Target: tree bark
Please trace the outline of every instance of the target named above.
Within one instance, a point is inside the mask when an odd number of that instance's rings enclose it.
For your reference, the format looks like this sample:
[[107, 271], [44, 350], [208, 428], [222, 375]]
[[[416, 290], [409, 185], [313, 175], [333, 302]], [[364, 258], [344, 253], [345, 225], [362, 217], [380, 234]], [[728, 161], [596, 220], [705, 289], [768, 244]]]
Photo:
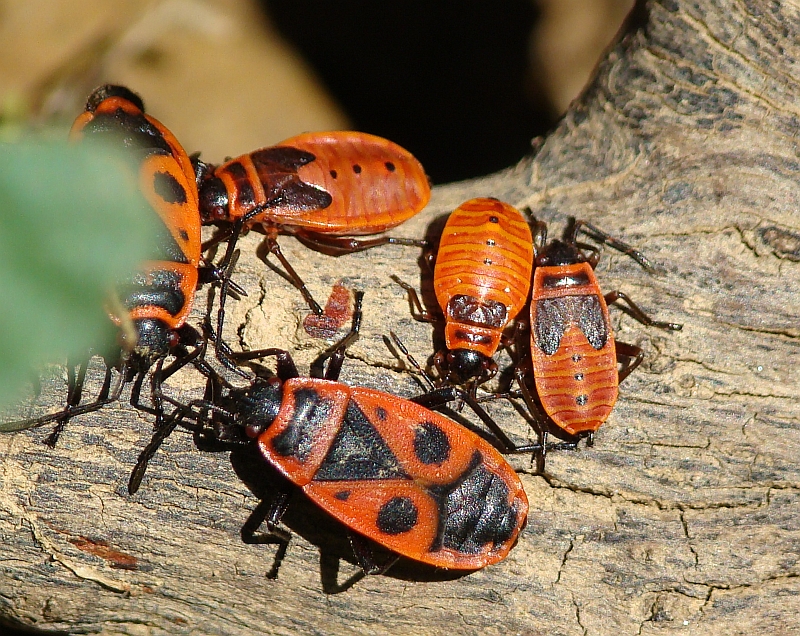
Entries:
[[[358, 570], [340, 527], [297, 496], [285, 519], [295, 534], [276, 580], [267, 579], [276, 549], [241, 543], [240, 529], [265, 485], [247, 487], [239, 477], [248, 458], [198, 451], [187, 433], [176, 432], [154, 459], [138, 495], [126, 495], [127, 476], [151, 430], [152, 420], [123, 403], [72, 420], [54, 451], [43, 446], [44, 429], [0, 436], [3, 460], [0, 476], [0, 613], [7, 621], [65, 633], [142, 634], [450, 633], [455, 634], [786, 634], [800, 630], [800, 500], [798, 376], [800, 361], [800, 221], [797, 217], [798, 129], [800, 82], [800, 4], [759, 0], [660, 0], [637, 4], [626, 31], [600, 64], [596, 76], [556, 129], [516, 166], [500, 174], [435, 189], [431, 206], [393, 234], [418, 238], [463, 200], [490, 195], [520, 207], [527, 206], [557, 234], [568, 216], [580, 217], [633, 244], [665, 270], [651, 277], [626, 257], [606, 249], [597, 272], [605, 291], [621, 289], [657, 319], [684, 323], [678, 334], [648, 328], [612, 309], [617, 337], [645, 348], [645, 363], [623, 383], [619, 402], [592, 447], [549, 456], [547, 475], [534, 476], [528, 457], [508, 459], [520, 472], [532, 506], [528, 525], [508, 560], [463, 577], [402, 564], [385, 575], [364, 578], [339, 595], [336, 586]], [[433, 327], [410, 318], [404, 291], [388, 278], [392, 273], [417, 286], [429, 277], [412, 248], [386, 247], [334, 259], [309, 251], [289, 237], [281, 245], [318, 299], [324, 299], [336, 281], [366, 292], [361, 338], [348, 352], [342, 380], [406, 395], [420, 393], [413, 374], [384, 346], [381, 336], [394, 329], [419, 360], [431, 355]], [[305, 336], [301, 323], [307, 310], [297, 291], [256, 259], [257, 234], [244, 238], [236, 279], [250, 294], [230, 307], [228, 338], [250, 348], [277, 346], [292, 349], [302, 370], [328, 344]], [[487, 408], [521, 442], [532, 433], [509, 405], [494, 402]], [[186, 372], [167, 388], [178, 400], [195, 398], [203, 388], [200, 375]], [[63, 386], [45, 382], [53, 406], [63, 400]]]

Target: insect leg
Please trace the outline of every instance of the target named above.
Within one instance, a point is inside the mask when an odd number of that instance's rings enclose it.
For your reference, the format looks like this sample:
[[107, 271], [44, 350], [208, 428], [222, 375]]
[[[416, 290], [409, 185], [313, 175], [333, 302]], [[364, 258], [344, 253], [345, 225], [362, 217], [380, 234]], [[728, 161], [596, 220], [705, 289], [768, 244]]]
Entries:
[[[312, 312], [318, 315], [322, 315], [323, 311], [321, 307], [313, 297], [303, 281], [291, 265], [283, 254], [277, 241], [277, 231], [271, 227], [266, 227], [268, 232], [265, 240], [265, 244], [267, 251], [275, 256], [280, 262], [292, 284], [299, 290]], [[262, 256], [262, 260], [267, 264], [266, 256]]]
[[[278, 527], [281, 519], [287, 509], [291, 492], [288, 488], [280, 488], [272, 500], [262, 500], [254, 510], [241, 529], [241, 535], [243, 542], [250, 544], [277, 544], [278, 548], [274, 560], [273, 565], [267, 577], [273, 579], [277, 578], [279, 568], [287, 550], [292, 535], [288, 530]], [[262, 523], [266, 523], [267, 532], [257, 532]]]
[[630, 245], [622, 241], [611, 236], [590, 223], [582, 220], [574, 221], [571, 239], [574, 243], [576, 235], [580, 232], [627, 255], [633, 259], [648, 272], [652, 273], [657, 270], [644, 255]]
[[391, 568], [399, 560], [399, 556], [389, 558], [387, 562], [383, 564], [378, 564], [375, 559], [373, 551], [369, 540], [353, 532], [348, 532], [348, 536], [355, 556], [365, 575], [379, 575], [383, 574]]
[[436, 322], [437, 320], [423, 307], [416, 289], [409, 284], [403, 281], [397, 275], [391, 275], [390, 278], [405, 290], [408, 292], [408, 300], [411, 311], [411, 314], [414, 319], [421, 322]]
[[612, 304], [618, 300], [622, 300], [627, 304], [629, 309], [626, 313], [628, 313], [638, 321], [647, 326], [651, 326], [663, 329], [678, 331], [682, 329], [682, 324], [668, 322], [656, 321], [651, 318], [623, 292], [619, 291], [612, 291], [604, 296], [607, 304]]
[[71, 416], [71, 412], [80, 402], [88, 364], [88, 359], [84, 359], [79, 363], [77, 375], [75, 372], [75, 366], [74, 361], [68, 360], [68, 390], [67, 403], [64, 416], [57, 419], [56, 425], [44, 443], [52, 448], [56, 445], [61, 433]]
[[[616, 340], [615, 345], [617, 360], [623, 365], [618, 374], [618, 383], [620, 383], [634, 370], [640, 365], [644, 357], [644, 352], [640, 347]], [[619, 360], [623, 358], [627, 360]]]
[[313, 363], [312, 369], [319, 369], [326, 359], [330, 360], [324, 374], [325, 379], [336, 381], [339, 377], [344, 360], [346, 349], [354, 342], [358, 339], [363, 314], [362, 310], [364, 291], [356, 291], [354, 294], [354, 306], [351, 329], [342, 339], [320, 355]]
[[333, 236], [300, 229], [296, 229], [291, 233], [305, 245], [315, 250], [330, 256], [338, 256], [362, 251], [383, 245], [392, 244], [420, 247], [428, 247], [428, 242], [424, 240], [400, 238], [382, 236], [366, 239], [362, 239], [346, 236]]

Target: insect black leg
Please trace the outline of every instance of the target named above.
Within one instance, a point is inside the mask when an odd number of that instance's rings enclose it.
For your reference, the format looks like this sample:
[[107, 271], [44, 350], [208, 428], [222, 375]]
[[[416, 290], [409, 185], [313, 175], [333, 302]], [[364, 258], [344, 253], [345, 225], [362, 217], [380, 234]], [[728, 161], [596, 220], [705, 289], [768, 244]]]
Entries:
[[338, 380], [344, 360], [346, 349], [354, 342], [358, 339], [363, 314], [362, 310], [364, 291], [356, 291], [354, 294], [354, 306], [351, 329], [342, 339], [320, 355], [315, 361], [311, 368], [319, 368], [327, 358], [329, 361], [328, 365], [323, 378], [334, 381]]
[[[425, 381], [428, 387], [428, 391], [434, 391], [436, 388], [435, 382], [420, 365], [411, 354], [397, 335], [392, 331], [389, 332], [394, 345], [403, 353], [408, 361]], [[384, 335], [384, 342], [389, 346], [389, 342]], [[436, 365], [437, 370], [438, 372], [440, 366]], [[434, 362], [436, 364], [436, 357], [435, 355]]]
[[408, 300], [412, 317], [416, 320], [422, 322], [437, 322], [437, 320], [423, 307], [417, 291], [409, 284], [403, 281], [397, 275], [392, 275], [389, 277], [408, 293]]
[[111, 389], [112, 375], [112, 365], [110, 364], [104, 358], [105, 365], [104, 380], [97, 398], [99, 402], [100, 401], [108, 399], [109, 394]]
[[217, 328], [215, 341], [215, 351], [217, 358], [225, 367], [241, 376], [244, 375], [230, 358], [230, 349], [223, 341], [223, 329], [225, 314], [225, 306], [226, 300], [231, 291], [232, 282], [231, 275], [238, 260], [239, 252], [235, 247], [243, 228], [244, 218], [240, 218], [233, 226], [224, 257], [220, 263], [220, 268], [222, 272], [222, 281], [220, 286], [219, 301], [217, 316]]
[[536, 220], [533, 216], [532, 210], [528, 207], [524, 208], [524, 210], [531, 218], [530, 223], [534, 248], [538, 250], [545, 246], [547, 239], [547, 224], [542, 221]]
[[215, 235], [201, 246], [201, 252], [204, 253], [210, 249], [229, 239], [232, 235], [234, 231], [233, 226], [218, 230]]
[[477, 401], [461, 388], [453, 386], [444, 386], [409, 400], [425, 407], [434, 410], [456, 400], [461, 400], [472, 410], [496, 438], [502, 447], [502, 452], [509, 453], [520, 453], [535, 452], [540, 448], [540, 444], [526, 445], [515, 445], [488, 413], [479, 405]]
[[143, 449], [131, 474], [128, 485], [128, 491], [130, 495], [136, 494], [140, 486], [149, 462], [166, 439], [175, 429], [181, 421], [183, 414], [180, 409], [176, 409], [169, 417], [158, 424], [154, 433], [148, 445]]
[[[275, 256], [281, 264], [293, 285], [299, 290], [312, 312], [319, 316], [323, 314], [323, 310], [313, 297], [303, 281], [285, 257], [282, 252], [276, 238], [268, 235], [265, 241], [267, 251]], [[263, 261], [268, 264], [266, 257], [262, 257]]]
[[80, 402], [82, 394], [85, 377], [89, 361], [86, 359], [79, 362], [77, 375], [75, 372], [75, 363], [69, 359], [67, 363], [68, 379], [68, 388], [67, 403], [64, 415], [56, 420], [56, 425], [50, 434], [45, 440], [44, 443], [52, 448], [55, 446], [66, 424], [69, 420], [74, 409]]
[[[240, 250], [235, 250], [231, 259], [233, 264], [230, 268], [225, 268], [222, 263], [219, 266], [212, 263], [204, 265], [198, 268], [199, 280], [199, 284], [216, 283], [220, 284], [224, 281], [226, 274], [226, 269], [235, 270], [235, 265], [239, 258], [240, 254]], [[228, 284], [230, 288], [227, 294], [235, 298], [248, 295], [245, 289], [231, 279]]]
[[518, 367], [515, 371], [517, 382], [520, 388], [520, 392], [530, 415], [529, 423], [537, 434], [539, 448], [534, 450], [533, 456], [536, 466], [536, 473], [541, 474], [545, 472], [546, 455], [549, 450], [577, 450], [578, 440], [554, 443], [548, 443], [548, 432], [545, 424], [549, 419], [543, 408], [534, 398], [525, 381], [524, 372]]
[[[279, 568], [287, 550], [292, 534], [287, 530], [278, 527], [279, 523], [289, 504], [290, 491], [281, 488], [272, 500], [262, 500], [253, 511], [241, 529], [241, 535], [243, 542], [250, 544], [277, 544], [278, 547], [271, 570], [266, 577], [272, 579], [277, 578]], [[267, 533], [258, 532], [259, 527], [266, 522]]]
[[283, 381], [293, 378], [301, 377], [291, 355], [288, 351], [276, 348], [265, 349], [242, 352], [234, 354], [234, 359], [238, 361], [245, 361], [268, 357], [275, 357], [277, 364], [277, 376]]
[[612, 291], [604, 296], [606, 303], [610, 305], [618, 300], [624, 301], [628, 307], [628, 313], [639, 322], [647, 326], [651, 326], [663, 329], [678, 331], [682, 329], [682, 324], [668, 322], [656, 321], [651, 318], [623, 292], [619, 291]]
[[145, 373], [139, 372], [137, 374], [131, 389], [130, 402], [133, 407], [144, 412], [150, 413], [154, 413], [154, 410], [150, 407], [144, 406], [141, 402], [141, 391], [143, 383], [145, 377]]
[[625, 254], [633, 259], [642, 267], [647, 271], [652, 273], [657, 270], [644, 255], [630, 245], [611, 236], [598, 228], [592, 224], [582, 220], [574, 221], [571, 238], [572, 242], [575, 242], [576, 235], [580, 232]]
[[392, 244], [428, 248], [428, 242], [424, 240], [400, 238], [381, 236], [365, 239], [343, 236], [331, 236], [306, 230], [296, 229], [291, 233], [305, 245], [324, 254], [331, 256], [339, 256], [362, 251], [383, 245]]
[[[634, 370], [640, 365], [644, 357], [644, 352], [640, 347], [616, 340], [615, 345], [617, 360], [623, 365], [618, 374], [618, 383], [620, 383]], [[619, 360], [623, 358], [626, 360]]]
[[369, 540], [353, 532], [348, 532], [350, 543], [355, 557], [363, 571], [367, 575], [379, 575], [383, 574], [391, 568], [399, 560], [399, 556], [391, 557], [385, 564], [377, 564], [371, 544]]
[[517, 366], [515, 373], [520, 392], [530, 415], [529, 423], [537, 435], [539, 449], [534, 451], [533, 456], [536, 466], [536, 473], [540, 474], [544, 473], [547, 448], [546, 449], [547, 436], [547, 432], [540, 419], [542, 416], [542, 410], [540, 406], [533, 398], [527, 386], [525, 380], [523, 371]]
[[[110, 378], [111, 370], [107, 368], [103, 388], [98, 399], [92, 402], [81, 405], [68, 403], [66, 407], [59, 411], [38, 418], [0, 423], [0, 432], [16, 432], [44, 425], [53, 422], [58, 422], [57, 427], [44, 442], [54, 446], [67, 421], [73, 417], [98, 410], [105, 405], [118, 399], [126, 382], [123, 374], [119, 374], [117, 383], [110, 395], [106, 385], [106, 381], [110, 384]], [[85, 367], [82, 372], [80, 368], [77, 376], [68, 372], [70, 387], [74, 386], [73, 382], [80, 380], [81, 385], [85, 376]], [[80, 400], [82, 390], [75, 390], [71, 388], [68, 391], [68, 401]]]

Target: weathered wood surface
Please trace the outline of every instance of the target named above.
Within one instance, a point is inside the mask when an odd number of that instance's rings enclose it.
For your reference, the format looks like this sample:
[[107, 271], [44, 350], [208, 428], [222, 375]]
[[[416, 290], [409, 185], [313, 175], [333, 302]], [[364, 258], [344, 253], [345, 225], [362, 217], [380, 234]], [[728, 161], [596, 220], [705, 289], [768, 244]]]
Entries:
[[[630, 31], [602, 62], [595, 81], [533, 156], [502, 174], [436, 189], [430, 208], [395, 234], [420, 237], [436, 218], [471, 196], [494, 196], [532, 210], [559, 232], [567, 215], [577, 215], [638, 246], [667, 271], [650, 277], [626, 257], [606, 251], [597, 272], [605, 289], [624, 289], [657, 318], [685, 323], [680, 334], [648, 329], [617, 311], [613, 322], [620, 338], [646, 348], [646, 363], [624, 383], [622, 394], [594, 449], [551, 456], [547, 476], [533, 476], [526, 457], [513, 457], [532, 503], [529, 524], [506, 562], [459, 578], [408, 566], [359, 581], [343, 594], [330, 593], [355, 570], [348, 545], [336, 527], [303, 501], [291, 509], [286, 521], [296, 533], [277, 580], [266, 579], [275, 549], [242, 544], [238, 529], [258, 500], [237, 476], [228, 453], [200, 453], [187, 433], [175, 434], [153, 462], [140, 494], [126, 496], [127, 474], [150, 431], [150, 419], [124, 405], [74, 419], [53, 452], [41, 445], [45, 430], [0, 436], [0, 614], [9, 621], [70, 633], [135, 634], [429, 634], [789, 634], [800, 630], [799, 494], [800, 244], [797, 144], [800, 84], [800, 6], [797, 2], [664, 0], [642, 4]], [[282, 245], [321, 301], [337, 279], [366, 292], [363, 336], [351, 349], [342, 379], [408, 395], [418, 392], [414, 379], [385, 347], [380, 337], [393, 328], [420, 359], [432, 351], [431, 327], [410, 319], [403, 291], [389, 280], [390, 273], [419, 284], [418, 252], [409, 248], [385, 248], [337, 259], [319, 256], [287, 238]], [[294, 350], [305, 365], [327, 344], [305, 337], [300, 323], [306, 311], [299, 293], [253, 258], [258, 236], [245, 241], [237, 279], [251, 294], [232, 306], [230, 338], [251, 347], [280, 346]], [[511, 410], [494, 403], [489, 408], [515, 436], [527, 438], [526, 426]], [[200, 379], [186, 374], [170, 388], [182, 399], [197, 394]]]

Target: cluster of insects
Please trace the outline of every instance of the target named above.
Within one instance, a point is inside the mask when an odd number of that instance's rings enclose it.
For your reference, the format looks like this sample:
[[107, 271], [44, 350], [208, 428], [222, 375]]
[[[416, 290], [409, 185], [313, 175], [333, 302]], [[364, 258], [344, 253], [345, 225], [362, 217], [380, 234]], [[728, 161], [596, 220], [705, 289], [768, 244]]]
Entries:
[[[449, 217], [430, 260], [433, 288], [441, 315], [426, 311], [415, 289], [398, 278], [416, 319], [436, 322], [443, 330], [444, 348], [433, 355], [434, 378], [429, 377], [393, 333], [394, 344], [422, 374], [430, 388], [412, 400], [338, 381], [347, 348], [359, 335], [364, 293], [356, 292], [350, 332], [320, 357], [317, 376], [301, 376], [289, 352], [275, 347], [239, 353], [221, 339], [226, 297], [246, 294], [235, 282], [238, 237], [252, 228], [264, 232], [264, 255], [275, 256], [316, 317], [325, 313], [279, 248], [279, 234], [290, 234], [311, 247], [332, 256], [393, 243], [428, 247], [424, 241], [390, 238], [382, 233], [420, 212], [430, 200], [430, 187], [422, 166], [410, 153], [388, 140], [357, 132], [307, 133], [213, 166], [188, 155], [167, 128], [146, 113], [141, 99], [126, 87], [107, 85], [95, 90], [71, 130], [71, 139], [82, 144], [97, 141], [120, 145], [136, 157], [140, 189], [165, 226], [154, 249], [157, 255], [117, 288], [119, 311], [110, 318], [121, 327], [118, 357], [108, 361], [103, 387], [94, 401], [82, 401], [87, 362], [70, 374], [66, 405], [60, 411], [35, 419], [1, 424], [0, 430], [15, 431], [55, 422], [46, 442], [53, 446], [69, 420], [119, 399], [129, 383], [131, 404], [155, 416], [155, 432], [131, 474], [128, 491], [135, 493], [142, 484], [147, 464], [169, 434], [180, 425], [223, 445], [256, 447], [265, 469], [277, 472], [284, 483], [244, 526], [253, 540], [278, 543], [282, 559], [290, 535], [280, 524], [292, 492], [298, 490], [348, 529], [355, 557], [366, 573], [383, 573], [396, 559], [378, 564], [371, 549], [374, 542], [394, 555], [442, 568], [472, 571], [502, 560], [514, 546], [527, 518], [528, 502], [520, 480], [503, 455], [530, 452], [540, 473], [550, 450], [574, 449], [582, 438], [589, 445], [616, 403], [619, 383], [643, 361], [642, 349], [614, 339], [607, 305], [622, 301], [628, 314], [648, 326], [677, 331], [679, 324], [652, 320], [623, 292], [602, 293], [594, 273], [599, 248], [579, 241], [580, 234], [627, 254], [648, 272], [654, 268], [641, 253], [583, 220], [572, 223], [563, 239], [548, 240], [545, 224], [494, 198], [476, 198], [462, 204]], [[522, 400], [536, 439], [526, 445], [515, 444], [482, 405], [497, 399]], [[208, 379], [203, 397], [183, 403], [166, 394], [164, 380], [188, 365]], [[216, 323], [207, 318], [199, 330], [187, 323], [199, 285], [216, 285]], [[501, 394], [482, 390], [498, 371], [495, 353], [508, 349], [515, 369], [512, 384]], [[485, 439], [439, 411], [454, 403], [468, 408], [488, 431]], [[204, 255], [223, 242], [228, 244], [217, 264]], [[200, 231], [205, 224], [217, 226], [213, 237], [203, 244]], [[252, 362], [274, 358], [275, 372]], [[140, 396], [149, 377], [149, 401]]]

